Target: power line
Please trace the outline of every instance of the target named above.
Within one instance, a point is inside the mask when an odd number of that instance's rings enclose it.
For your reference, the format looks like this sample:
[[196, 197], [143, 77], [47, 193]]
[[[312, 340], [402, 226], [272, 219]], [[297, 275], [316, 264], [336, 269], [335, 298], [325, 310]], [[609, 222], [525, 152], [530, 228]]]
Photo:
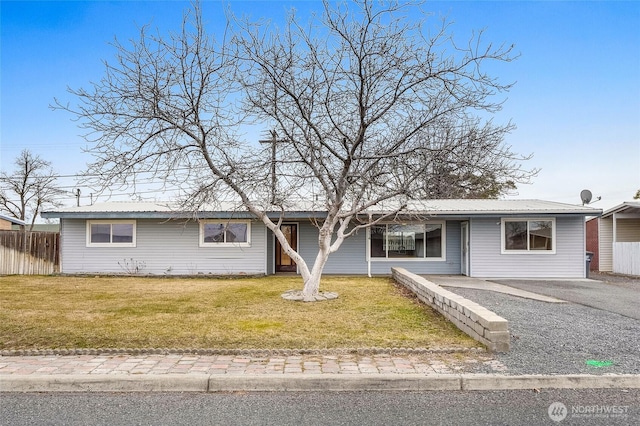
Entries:
[[[167, 173], [177, 171], [184, 171], [201, 169], [205, 169], [208, 167], [204, 165], [200, 166], [179, 167], [168, 169], [148, 170], [148, 171], [141, 170], [132, 172], [133, 175], [151, 173], [155, 174], [160, 173]], [[56, 179], [61, 178], [92, 178], [101, 177], [103, 173], [78, 173], [80, 174], [59, 175], [53, 174], [48, 176]], [[7, 176], [6, 179], [22, 179], [24, 176], [14, 175], [12, 176]]]

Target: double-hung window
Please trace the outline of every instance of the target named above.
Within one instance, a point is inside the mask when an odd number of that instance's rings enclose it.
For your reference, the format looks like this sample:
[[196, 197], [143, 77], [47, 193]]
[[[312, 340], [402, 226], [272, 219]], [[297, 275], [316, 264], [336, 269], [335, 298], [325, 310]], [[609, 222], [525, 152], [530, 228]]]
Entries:
[[502, 219], [502, 253], [555, 253], [555, 219]]
[[87, 222], [87, 247], [136, 247], [136, 221], [132, 220], [91, 220]]
[[445, 260], [445, 225], [443, 221], [425, 224], [391, 224], [377, 225], [370, 228], [369, 252], [372, 259], [408, 259]]
[[251, 229], [249, 221], [236, 221], [214, 220], [204, 220], [200, 222], [200, 247], [240, 246], [241, 247], [246, 247], [250, 246], [250, 237]]

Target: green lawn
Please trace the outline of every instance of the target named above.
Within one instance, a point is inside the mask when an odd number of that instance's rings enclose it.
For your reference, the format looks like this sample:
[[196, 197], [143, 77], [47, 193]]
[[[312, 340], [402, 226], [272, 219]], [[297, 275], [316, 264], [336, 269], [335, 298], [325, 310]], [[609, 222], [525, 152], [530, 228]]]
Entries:
[[409, 297], [388, 278], [347, 277], [327, 276], [323, 278], [321, 290], [339, 292], [339, 298], [332, 301], [305, 303], [282, 300], [280, 294], [289, 289], [301, 288], [300, 278], [275, 276], [255, 278], [222, 279], [212, 278], [83, 277], [36, 276], [0, 276], [0, 349], [97, 348], [204, 348], [227, 349], [307, 349], [385, 347], [426, 348], [457, 347], [461, 348], [476, 347], [477, 343], [465, 335], [434, 311]]

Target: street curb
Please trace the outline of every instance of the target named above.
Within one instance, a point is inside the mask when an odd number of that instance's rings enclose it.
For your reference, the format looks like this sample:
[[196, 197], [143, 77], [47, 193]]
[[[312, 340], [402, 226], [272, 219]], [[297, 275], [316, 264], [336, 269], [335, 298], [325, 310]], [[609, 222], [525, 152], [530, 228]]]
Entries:
[[536, 375], [514, 376], [474, 374], [456, 375], [451, 374], [435, 375], [409, 374], [291, 374], [274, 376], [270, 375], [187, 375], [181, 374], [145, 375], [77, 375], [0, 375], [0, 392], [202, 392], [267, 391], [417, 391], [434, 390], [465, 391], [533, 389], [619, 389], [640, 388], [640, 375]]
[[530, 375], [514, 376], [486, 375], [478, 374], [476, 375], [465, 375], [461, 376], [461, 390], [502, 390], [525, 389], [597, 389], [611, 388], [616, 389], [636, 388], [640, 388], [640, 375]]
[[460, 390], [460, 376], [454, 375], [447, 375], [393, 374], [297, 374], [299, 375], [273, 376], [211, 376], [209, 383], [209, 392], [242, 390], [247, 391], [376, 391], [385, 390], [408, 391], [441, 390]]
[[104, 375], [71, 374], [67, 375], [46, 375], [0, 376], [0, 392], [142, 392], [207, 392], [209, 375], [172, 375], [168, 374], [162, 375]]

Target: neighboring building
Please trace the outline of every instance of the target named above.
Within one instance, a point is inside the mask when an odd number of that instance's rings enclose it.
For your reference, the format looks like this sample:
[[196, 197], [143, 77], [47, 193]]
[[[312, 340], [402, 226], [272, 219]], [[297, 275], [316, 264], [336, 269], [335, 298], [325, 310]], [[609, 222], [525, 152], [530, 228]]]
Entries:
[[599, 238], [598, 239], [599, 226], [599, 217], [595, 217], [590, 219], [586, 223], [586, 248], [587, 252], [591, 252], [592, 256], [590, 264], [590, 271], [599, 271], [599, 248], [598, 244]]
[[[411, 203], [397, 221], [382, 223], [359, 232], [345, 241], [337, 253], [332, 254], [323, 272], [330, 274], [389, 274], [392, 266], [401, 266], [417, 274], [460, 274], [478, 277], [518, 277], [585, 278], [585, 216], [599, 216], [603, 211], [594, 208], [537, 200], [430, 200]], [[247, 212], [225, 211], [178, 212], [165, 205], [149, 203], [108, 203], [99, 205], [69, 208], [41, 213], [44, 218], [61, 218], [61, 272], [70, 274], [93, 273], [125, 273], [193, 275], [198, 274], [268, 274], [297, 271], [297, 267], [280, 248], [271, 231]], [[325, 212], [308, 207], [287, 211], [282, 230], [303, 258], [311, 265], [318, 251], [318, 231], [311, 221], [325, 217]], [[372, 220], [385, 212], [381, 209], [361, 215], [359, 220]]]
[[12, 225], [16, 225], [21, 226], [28, 225], [24, 221], [2, 214], [0, 214], [0, 230], [12, 230]]
[[593, 238], [588, 238], [587, 250], [597, 253], [597, 270], [604, 272], [610, 272], [633, 275], [640, 275], [640, 202], [625, 202], [604, 212], [601, 217], [592, 219], [587, 222], [587, 233], [591, 235], [597, 232], [597, 239], [594, 243]]
[[[59, 223], [53, 223], [49, 224], [34, 224], [32, 231], [37, 232], [59, 232], [60, 228], [60, 227]], [[13, 225], [11, 230], [18, 230], [20, 229], [18, 225]], [[30, 226], [31, 225], [27, 225], [28, 227], [29, 230]]]

